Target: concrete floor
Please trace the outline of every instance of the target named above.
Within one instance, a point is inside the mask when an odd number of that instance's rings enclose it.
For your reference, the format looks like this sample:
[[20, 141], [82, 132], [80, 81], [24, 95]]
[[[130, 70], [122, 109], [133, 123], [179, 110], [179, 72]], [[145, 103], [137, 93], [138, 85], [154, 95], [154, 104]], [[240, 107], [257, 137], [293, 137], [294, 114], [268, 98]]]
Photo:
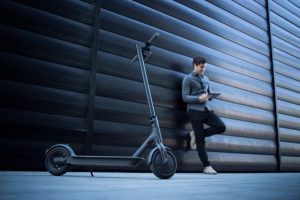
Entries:
[[62, 199], [83, 200], [122, 199], [137, 200], [160, 199], [185, 200], [198, 199], [205, 200], [209, 199], [214, 200], [242, 200], [246, 199], [253, 200], [300, 200], [300, 173], [220, 173], [217, 175], [207, 175], [200, 173], [178, 173], [168, 180], [162, 180], [158, 179], [151, 173], [94, 173], [95, 177], [90, 177], [89, 172], [68, 172], [63, 176], [57, 177], [53, 176], [46, 172], [24, 172], [0, 171], [0, 200], [51, 200], [53, 199], [58, 200]]

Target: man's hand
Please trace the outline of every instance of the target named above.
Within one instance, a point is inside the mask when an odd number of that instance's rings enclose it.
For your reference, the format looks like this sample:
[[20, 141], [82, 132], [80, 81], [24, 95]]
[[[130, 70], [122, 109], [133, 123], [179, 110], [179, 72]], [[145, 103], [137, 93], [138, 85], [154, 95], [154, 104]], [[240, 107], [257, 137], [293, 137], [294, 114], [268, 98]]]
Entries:
[[199, 95], [199, 101], [202, 103], [204, 103], [208, 101], [211, 96], [207, 93], [204, 94], [203, 93], [200, 97]]

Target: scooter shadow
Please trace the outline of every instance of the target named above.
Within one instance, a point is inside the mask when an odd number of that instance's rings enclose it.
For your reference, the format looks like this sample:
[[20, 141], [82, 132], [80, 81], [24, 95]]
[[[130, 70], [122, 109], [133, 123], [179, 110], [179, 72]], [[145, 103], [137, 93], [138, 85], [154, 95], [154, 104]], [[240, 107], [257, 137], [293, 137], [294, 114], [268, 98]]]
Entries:
[[65, 177], [69, 177], [84, 178], [101, 179], [115, 179], [140, 180], [163, 180], [156, 177], [150, 173], [149, 174], [145, 174], [133, 173], [132, 175], [128, 174], [122, 174], [118, 175], [117, 173], [113, 175], [109, 175], [104, 173], [96, 173], [98, 172], [94, 173], [94, 176], [92, 176], [88, 173], [84, 174], [66, 174], [62, 176]]

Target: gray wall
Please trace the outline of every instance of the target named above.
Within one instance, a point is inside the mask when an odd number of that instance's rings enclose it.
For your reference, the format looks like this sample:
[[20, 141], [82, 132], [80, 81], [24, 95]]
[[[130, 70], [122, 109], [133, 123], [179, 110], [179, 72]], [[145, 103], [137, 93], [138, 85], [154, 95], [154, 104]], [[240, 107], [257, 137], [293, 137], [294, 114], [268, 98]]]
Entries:
[[300, 125], [299, 121], [300, 113], [300, 86], [300, 64], [300, 39], [299, 41], [300, 33], [299, 11], [300, 5], [299, 1], [285, 1], [275, 0], [271, 2], [271, 25], [273, 45], [274, 64], [277, 89], [278, 119], [279, 125], [280, 145], [282, 165], [282, 171], [291, 170], [299, 170], [300, 162]]
[[[0, 3], [0, 48], [1, 70], [0, 79], [1, 105], [1, 133], [0, 148], [1, 168], [8, 169], [43, 168], [43, 153], [46, 148], [57, 143], [68, 143], [74, 148], [76, 153], [81, 154], [88, 150], [87, 137], [92, 137], [91, 154], [100, 155], [131, 155], [150, 132], [146, 100], [139, 67], [130, 61], [135, 52], [135, 43], [142, 43], [155, 32], [160, 32], [160, 39], [152, 49], [153, 53], [146, 64], [154, 102], [166, 145], [173, 149], [178, 161], [178, 169], [182, 171], [202, 170], [196, 151], [187, 150], [187, 139], [191, 126], [187, 118], [184, 104], [181, 99], [181, 82], [183, 77], [192, 70], [192, 58], [199, 54], [208, 60], [207, 75], [212, 82], [213, 90], [222, 92], [221, 97], [213, 101], [214, 110], [225, 122], [227, 129], [224, 134], [207, 138], [207, 147], [210, 159], [216, 168], [223, 171], [276, 171], [280, 162], [282, 171], [300, 170], [300, 128], [299, 124], [300, 110], [299, 84], [300, 79], [299, 52], [299, 16], [300, 4], [295, 0], [291, 1], [270, 0], [270, 10], [271, 30], [269, 26], [267, 2], [262, 0], [204, 1], [161, 1], [157, 0], [145, 1], [101, 0], [100, 21], [100, 30], [97, 36], [93, 35], [96, 8], [95, 2], [66, 0], [60, 1], [4, 1]], [[98, 42], [96, 85], [95, 96], [90, 95], [90, 78], [93, 59], [93, 42], [96, 38]], [[94, 113], [92, 133], [88, 131], [88, 114], [91, 106]], [[95, 99], [95, 104], [90, 105], [90, 98]], [[148, 168], [141, 166], [139, 170]]]

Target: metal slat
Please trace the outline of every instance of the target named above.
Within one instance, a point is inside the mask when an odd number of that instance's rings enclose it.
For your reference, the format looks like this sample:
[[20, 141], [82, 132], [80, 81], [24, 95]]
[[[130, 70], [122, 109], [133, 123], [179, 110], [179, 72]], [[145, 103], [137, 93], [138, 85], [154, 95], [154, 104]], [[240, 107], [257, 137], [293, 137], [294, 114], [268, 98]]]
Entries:
[[42, 127], [58, 128], [67, 129], [81, 130], [85, 130], [85, 126], [86, 120], [82, 118], [73, 117], [58, 115], [42, 113], [26, 111], [16, 110], [7, 109], [1, 108], [1, 122], [7, 124], [24, 125]]
[[[269, 56], [268, 45], [254, 38], [249, 35], [230, 27], [229, 25], [224, 25], [224, 24], [209, 17], [205, 14], [197, 11], [193, 9], [186, 6], [182, 4], [171, 1], [158, 1], [160, 0], [150, 1], [136, 0], [136, 1], [153, 9], [173, 17], [177, 20], [177, 19], [201, 29], [206, 31], [210, 34], [213, 34], [219, 36], [223, 39], [234, 42], [235, 43], [241, 45], [242, 48], [245, 47], [260, 53], [266, 56]], [[205, 4], [209, 4], [207, 3], [198, 1], [198, 5]], [[208, 6], [201, 10], [202, 11], [208, 10], [209, 6]], [[185, 1], [186, 4], [191, 3], [196, 3], [191, 1]], [[258, 57], [254, 57], [252, 58], [259, 59]], [[225, 17], [229, 18], [227, 14]], [[186, 28], [183, 29], [187, 30]], [[205, 39], [202, 40], [205, 41]]]
[[12, 53], [35, 58], [52, 62], [67, 65], [76, 67], [84, 69], [88, 69], [88, 62], [89, 48], [83, 46], [52, 38], [31, 32], [3, 25], [0, 25], [0, 35], [1, 45], [0, 50], [5, 52]]
[[86, 3], [82, 1], [64, 0], [57, 1], [55, 0], [48, 0], [47, 3], [46, 3], [42, 1], [20, 0], [13, 0], [15, 1], [26, 6], [36, 8], [40, 10], [43, 10], [47, 12], [52, 13], [56, 15], [61, 16], [72, 19], [76, 21], [91, 25], [93, 24], [93, 4]]
[[266, 31], [260, 28], [254, 23], [249, 22], [244, 19], [240, 18], [240, 17], [229, 12], [224, 9], [213, 4], [205, 1], [195, 1], [175, 0], [178, 2], [188, 7], [209, 17], [218, 21], [246, 34], [259, 40], [265, 43], [267, 43], [268, 39], [268, 36]]
[[[210, 62], [208, 63], [245, 75], [261, 80], [268, 82], [271, 82], [271, 76], [266, 72], [270, 69], [263, 68], [251, 63], [242, 60], [216, 50], [197, 43], [191, 41], [167, 32], [161, 32], [161, 30], [152, 28], [150, 29], [146, 26], [140, 23], [130, 22], [130, 21], [120, 17], [120, 18], [116, 20], [117, 15], [112, 15], [112, 17], [106, 18], [108, 20], [103, 19], [103, 28], [109, 29], [109, 31], [117, 31], [114, 33], [103, 30], [100, 31], [101, 39], [101, 50], [119, 55], [126, 57], [131, 57], [131, 55], [134, 55], [134, 50], [132, 47], [135, 41], [128, 38], [135, 37], [135, 39], [139, 39], [140, 35], [147, 35], [154, 31], [160, 32], [160, 42], [156, 45], [165, 50], [180, 54], [184, 56], [191, 57], [196, 54], [200, 54], [207, 58]], [[157, 54], [161, 53], [156, 50]], [[190, 72], [191, 67], [188, 67]], [[134, 34], [135, 32], [140, 34]], [[186, 66], [190, 66], [190, 62], [189, 64]]]
[[266, 20], [262, 17], [256, 14], [255, 14], [251, 11], [236, 3], [227, 1], [221, 1], [207, 0], [208, 2], [217, 6], [228, 12], [229, 12], [241, 18], [266, 31], [268, 30], [268, 26]]
[[86, 93], [88, 89], [88, 72], [85, 70], [76, 68], [69, 66], [46, 61], [8, 53], [0, 52], [0, 57], [2, 65], [0, 77], [3, 79], [13, 81], [51, 88], [53, 88], [81, 93]]
[[[159, 29], [173, 34], [179, 36], [188, 40], [205, 46], [214, 49], [218, 50], [218, 51], [259, 66], [266, 68], [269, 66], [267, 57], [236, 44], [228, 40], [225, 40], [219, 37], [204, 30], [191, 25], [180, 20], [177, 20], [171, 17], [137, 3], [133, 2], [116, 1], [112, 1], [106, 4], [104, 0], [103, 7], [119, 14], [130, 18]], [[235, 54], [238, 50], [240, 54]], [[180, 29], [176, 28], [178, 27], [183, 27]], [[146, 16], [153, 16], [151, 17], [144, 17]], [[226, 31], [222, 34], [225, 35]], [[172, 23], [172, 26], [168, 25]]]
[[272, 25], [273, 31], [273, 35], [274, 35], [287, 42], [299, 48], [300, 48], [300, 43], [299, 38], [292, 34], [286, 31], [282, 28], [278, 26], [275, 24]]
[[[46, 12], [45, 11], [30, 7], [11, 1], [3, 1], [0, 10], [0, 22], [8, 25], [17, 28], [47, 36], [69, 42], [75, 43], [86, 46], [91, 46], [90, 37], [92, 34], [92, 27], [88, 25], [60, 16]], [[15, 17], [9, 17], [13, 15]]]
[[280, 134], [281, 132], [280, 137], [282, 142], [289, 142], [300, 143], [300, 130], [291, 129], [285, 128], [280, 127]]

